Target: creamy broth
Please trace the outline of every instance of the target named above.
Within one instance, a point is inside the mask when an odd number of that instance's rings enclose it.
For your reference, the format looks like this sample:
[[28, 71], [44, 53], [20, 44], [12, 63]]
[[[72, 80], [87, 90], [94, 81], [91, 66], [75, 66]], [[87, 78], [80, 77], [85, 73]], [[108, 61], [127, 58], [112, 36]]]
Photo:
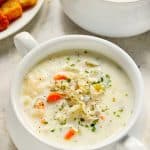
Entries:
[[125, 73], [119, 66], [110, 60], [102, 56], [98, 56], [90, 52], [80, 50], [80, 52], [71, 53], [66, 51], [66, 53], [50, 56], [38, 64], [27, 73], [23, 81], [22, 85], [21, 100], [25, 114], [28, 119], [28, 121], [34, 132], [40, 137], [46, 141], [56, 143], [59, 145], [63, 145], [67, 147], [87, 147], [99, 143], [116, 134], [125, 127], [132, 113], [133, 99], [134, 97], [132, 87], [127, 75]]

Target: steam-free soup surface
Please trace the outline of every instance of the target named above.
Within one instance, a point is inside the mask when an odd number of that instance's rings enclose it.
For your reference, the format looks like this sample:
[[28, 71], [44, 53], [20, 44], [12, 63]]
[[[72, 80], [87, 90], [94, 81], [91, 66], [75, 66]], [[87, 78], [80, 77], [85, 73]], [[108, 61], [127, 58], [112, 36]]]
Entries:
[[131, 115], [133, 102], [133, 94], [132, 87], [128, 78], [124, 71], [116, 64], [107, 58], [80, 49], [80, 53], [76, 51], [74, 53], [66, 52], [56, 54], [47, 58], [32, 68], [25, 76], [22, 85], [21, 100], [27, 121], [30, 125], [33, 131], [41, 138], [50, 143], [55, 143], [58, 145], [62, 145], [66, 147], [74, 148], [81, 147], [85, 148], [101, 142], [110, 137], [116, 134], [125, 127]]

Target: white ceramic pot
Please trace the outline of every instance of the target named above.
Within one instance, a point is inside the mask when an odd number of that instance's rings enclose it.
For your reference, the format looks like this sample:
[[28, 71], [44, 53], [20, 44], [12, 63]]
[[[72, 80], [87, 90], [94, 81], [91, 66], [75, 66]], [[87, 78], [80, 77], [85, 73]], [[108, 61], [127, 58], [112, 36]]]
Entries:
[[114, 44], [108, 41], [98, 38], [90, 36], [80, 35], [75, 35], [63, 36], [46, 42], [39, 45], [28, 33], [24, 32], [19, 34], [14, 38], [15, 44], [19, 52], [24, 56], [28, 51], [32, 49], [22, 60], [16, 70], [12, 80], [11, 86], [10, 99], [9, 106], [7, 106], [7, 123], [9, 132], [15, 144], [19, 150], [54, 150], [58, 149], [63, 150], [77, 150], [74, 146], [72, 149], [68, 149], [63, 146], [58, 144], [56, 145], [50, 141], [48, 143], [36, 135], [32, 130], [29, 124], [25, 118], [24, 115], [20, 100], [20, 92], [22, 81], [25, 75], [28, 71], [30, 69], [36, 64], [40, 61], [45, 58], [49, 55], [53, 55], [54, 52], [61, 52], [66, 49], [87, 49], [92, 50], [113, 60], [122, 67], [129, 77], [133, 86], [135, 95], [133, 112], [131, 117], [126, 127], [114, 137], [107, 140], [103, 142], [101, 142], [96, 145], [82, 149], [77, 148], [80, 150], [97, 150], [103, 148], [105, 148], [110, 145], [126, 137], [122, 142], [121, 146], [121, 150], [134, 150], [132, 149], [141, 150], [145, 150], [144, 146], [136, 139], [133, 137], [126, 136], [130, 130], [134, 125], [139, 115], [142, 106], [143, 90], [143, 81], [139, 70], [134, 62], [129, 55], [120, 48]]
[[73, 21], [81, 27], [87, 30], [96, 34], [97, 34], [110, 37], [126, 37], [136, 35], [147, 31], [150, 30], [150, 0], [128, 0], [131, 2], [127, 2], [127, 0], [125, 0], [119, 0], [123, 2], [113, 2], [113, 0], [60, 0], [62, 4], [64, 11], [67, 15]]

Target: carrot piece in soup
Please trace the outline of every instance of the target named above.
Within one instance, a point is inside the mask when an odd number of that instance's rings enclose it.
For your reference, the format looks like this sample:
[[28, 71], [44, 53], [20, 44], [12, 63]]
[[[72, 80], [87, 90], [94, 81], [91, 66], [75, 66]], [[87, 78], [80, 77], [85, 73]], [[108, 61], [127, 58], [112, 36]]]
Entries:
[[58, 74], [54, 76], [54, 80], [67, 80], [68, 79], [65, 75], [59, 74]]
[[62, 95], [61, 94], [56, 92], [53, 92], [49, 94], [47, 98], [47, 102], [49, 103], [53, 103], [59, 101], [61, 98], [62, 100]]
[[73, 138], [75, 136], [76, 132], [72, 127], [66, 134], [65, 133], [64, 139], [69, 140]]
[[100, 118], [101, 120], [105, 120], [106, 118], [104, 115], [100, 115]]

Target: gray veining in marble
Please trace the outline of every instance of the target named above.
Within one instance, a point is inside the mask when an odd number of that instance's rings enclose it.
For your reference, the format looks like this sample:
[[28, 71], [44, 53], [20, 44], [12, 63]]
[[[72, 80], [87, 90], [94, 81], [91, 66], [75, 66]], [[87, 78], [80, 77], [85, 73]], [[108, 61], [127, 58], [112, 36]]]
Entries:
[[[135, 61], [138, 66], [139, 66], [143, 76], [145, 84], [145, 88], [144, 105], [143, 111], [134, 129], [131, 134], [133, 134], [139, 138], [143, 142], [147, 145], [148, 149], [150, 149], [150, 99], [149, 101], [150, 95], [150, 32], [143, 34], [135, 37], [118, 39], [109, 38], [105, 38], [117, 44], [124, 49]], [[52, 0], [50, 1], [46, 0], [42, 8], [35, 18], [24, 28], [20, 31], [29, 31], [32, 35], [36, 37], [37, 41], [41, 43], [46, 40], [66, 34], [90, 34], [77, 26], [66, 17], [62, 11], [61, 7], [58, 0]], [[13, 44], [13, 36], [12, 36], [4, 40], [0, 41], [0, 78], [1, 76], [0, 83], [0, 150], [17, 150], [13, 144], [8, 134], [5, 123], [5, 106], [8, 101], [9, 97], [9, 89], [11, 77], [14, 70], [16, 66], [21, 59], [15, 48]]]

